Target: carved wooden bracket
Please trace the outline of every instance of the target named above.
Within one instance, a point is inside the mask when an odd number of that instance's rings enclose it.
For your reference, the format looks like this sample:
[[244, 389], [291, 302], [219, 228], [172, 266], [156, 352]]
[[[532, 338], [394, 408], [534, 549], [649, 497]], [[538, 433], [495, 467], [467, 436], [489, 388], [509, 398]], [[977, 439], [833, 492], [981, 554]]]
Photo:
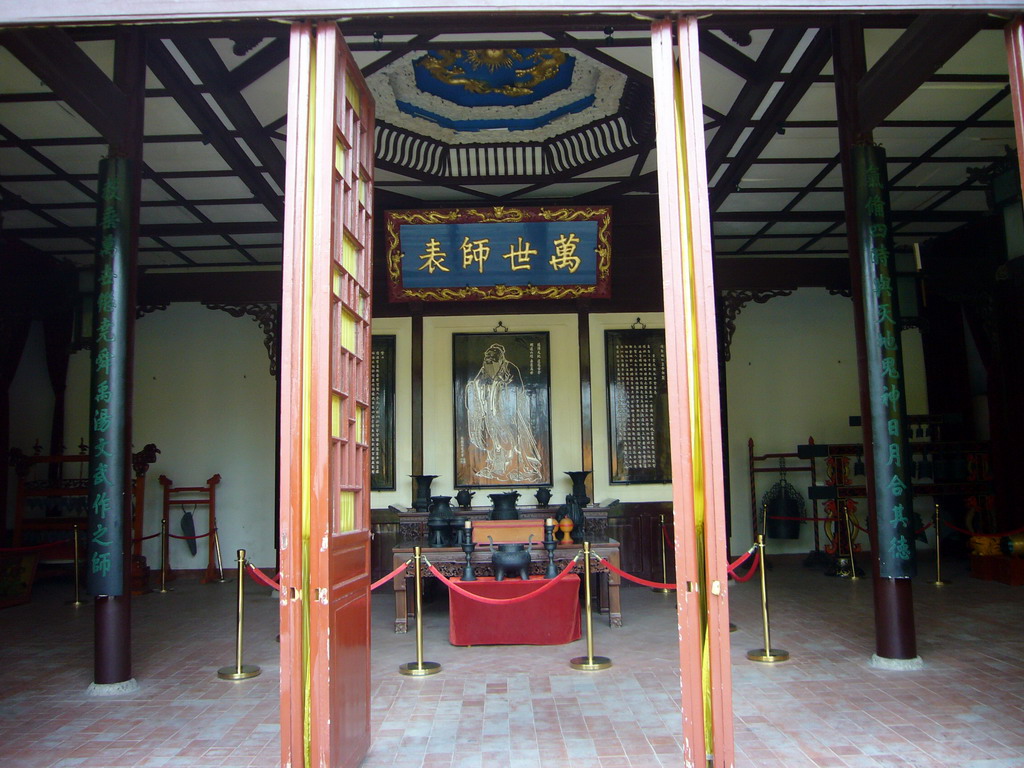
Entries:
[[213, 310], [221, 310], [237, 318], [249, 316], [257, 323], [264, 334], [264, 343], [270, 362], [269, 370], [272, 376], [277, 376], [279, 369], [280, 347], [280, 330], [281, 318], [280, 305], [275, 303], [221, 304], [203, 302], [204, 306]]
[[727, 362], [731, 357], [730, 349], [732, 337], [735, 331], [735, 321], [744, 306], [752, 301], [761, 304], [767, 303], [772, 298], [791, 295], [794, 291], [790, 289], [762, 290], [730, 289], [719, 292], [719, 315], [722, 334], [720, 341], [724, 358]]

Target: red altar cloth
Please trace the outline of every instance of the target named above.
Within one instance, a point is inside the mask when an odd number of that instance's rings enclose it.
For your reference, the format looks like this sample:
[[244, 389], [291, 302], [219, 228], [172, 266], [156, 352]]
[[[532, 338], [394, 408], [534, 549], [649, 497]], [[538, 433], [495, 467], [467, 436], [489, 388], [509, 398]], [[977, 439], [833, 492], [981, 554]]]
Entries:
[[[520, 644], [543, 645], [564, 644], [579, 639], [581, 635], [579, 596], [580, 578], [575, 574], [570, 574], [538, 598], [499, 606], [475, 601], [453, 589], [449, 589], [450, 607], [450, 642], [454, 645], [499, 645]], [[549, 581], [535, 576], [528, 581], [507, 578], [499, 583], [489, 576], [471, 582], [455, 582], [461, 587], [479, 596], [500, 599], [514, 598], [535, 591]]]

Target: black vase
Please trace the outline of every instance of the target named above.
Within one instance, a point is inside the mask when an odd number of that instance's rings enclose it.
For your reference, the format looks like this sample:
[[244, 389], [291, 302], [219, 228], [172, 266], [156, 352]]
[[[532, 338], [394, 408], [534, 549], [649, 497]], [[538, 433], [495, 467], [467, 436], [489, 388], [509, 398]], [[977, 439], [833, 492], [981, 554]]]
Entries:
[[590, 501], [590, 497], [586, 493], [586, 479], [591, 474], [591, 470], [580, 470], [578, 471], [570, 471], [564, 472], [572, 479], [572, 494], [579, 503], [580, 508], [588, 505]]
[[410, 475], [414, 480], [414, 489], [412, 505], [418, 512], [425, 512], [430, 502], [430, 487], [433, 480], [440, 476], [434, 475]]
[[515, 503], [521, 494], [515, 491], [505, 493], [489, 494], [489, 498], [492, 500], [493, 506], [492, 511], [490, 516], [492, 520], [514, 520], [519, 519], [519, 513]]
[[572, 494], [566, 495], [566, 502], [560, 509], [559, 519], [568, 517], [572, 522], [573, 526], [569, 534], [573, 542], [577, 544], [582, 543], [585, 537], [585, 517], [582, 511], [579, 501]]
[[546, 487], [541, 487], [536, 491], [535, 497], [540, 508], [547, 508], [552, 495], [551, 490]]

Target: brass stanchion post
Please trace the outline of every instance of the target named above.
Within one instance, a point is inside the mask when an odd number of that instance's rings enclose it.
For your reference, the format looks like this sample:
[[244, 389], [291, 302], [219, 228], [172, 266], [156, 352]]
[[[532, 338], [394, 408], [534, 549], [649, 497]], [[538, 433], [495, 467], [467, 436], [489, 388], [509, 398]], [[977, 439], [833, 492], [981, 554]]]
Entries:
[[223, 564], [218, 532], [216, 528], [215, 528], [210, 532], [214, 539], [215, 547], [216, 561], [219, 577], [217, 581], [225, 584], [226, 580], [224, 576]]
[[81, 561], [80, 554], [80, 536], [79, 527], [76, 523], [73, 527], [73, 559], [74, 581], [74, 599], [71, 601], [67, 601], [67, 604], [77, 606], [84, 605], [85, 601], [81, 600], [80, 585], [80, 565]]
[[165, 593], [170, 591], [167, 586], [167, 579], [169, 563], [169, 547], [168, 522], [166, 518], [161, 519], [161, 580], [160, 593]]
[[843, 507], [848, 544], [850, 565], [850, 580], [859, 580], [858, 569], [855, 562], [854, 553], [854, 544], [853, 531], [851, 523], [848, 502], [845, 498], [843, 502]]
[[261, 668], [256, 665], [243, 665], [242, 660], [244, 613], [244, 571], [246, 562], [244, 549], [238, 549], [237, 553], [238, 575], [237, 600], [236, 645], [236, 658], [234, 666], [226, 666], [219, 669], [216, 675], [221, 679], [237, 681], [252, 678], [261, 674]]
[[573, 669], [585, 671], [596, 671], [609, 668], [613, 664], [609, 658], [601, 656], [593, 656], [593, 643], [591, 597], [590, 545], [589, 541], [584, 541], [584, 582], [586, 630], [587, 657], [576, 657], [570, 660], [570, 665]]
[[759, 563], [761, 592], [764, 644], [764, 648], [754, 649], [747, 652], [747, 658], [754, 661], [771, 663], [784, 661], [789, 659], [788, 651], [777, 649], [771, 647], [765, 571], [764, 540], [763, 534], [758, 534], [757, 541], [760, 557], [760, 565]]
[[411, 676], [426, 676], [435, 674], [441, 671], [440, 663], [429, 661], [423, 661], [422, 596], [422, 581], [421, 570], [422, 556], [421, 547], [417, 546], [414, 549], [415, 589], [416, 661], [399, 665], [399, 672], [404, 675]]
[[[664, 514], [659, 514], [659, 536], [661, 544], [660, 551], [661, 551], [662, 583], [668, 584], [667, 573], [667, 556], [665, 520]], [[659, 593], [666, 594], [674, 592], [674, 590], [668, 587], [652, 587], [652, 591]]]
[[936, 586], [943, 586], [952, 583], [941, 578], [941, 565], [940, 542], [941, 537], [940, 524], [940, 513], [939, 504], [935, 502], [934, 507], [933, 525], [935, 533], [935, 549], [936, 571], [936, 580], [929, 582]]

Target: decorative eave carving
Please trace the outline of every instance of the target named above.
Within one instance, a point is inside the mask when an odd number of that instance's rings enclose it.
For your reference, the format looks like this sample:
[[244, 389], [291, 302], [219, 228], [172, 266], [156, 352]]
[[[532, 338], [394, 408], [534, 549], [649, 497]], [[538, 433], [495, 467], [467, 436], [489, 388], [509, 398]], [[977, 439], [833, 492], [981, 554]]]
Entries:
[[280, 335], [281, 313], [279, 304], [269, 303], [224, 304], [203, 302], [204, 306], [213, 310], [221, 310], [237, 318], [249, 316], [257, 323], [264, 334], [264, 345], [267, 351], [270, 363], [269, 368], [271, 375], [277, 377], [279, 368], [280, 348]]
[[158, 304], [140, 304], [136, 306], [136, 313], [135, 315], [136, 319], [140, 319], [147, 314], [159, 311], [164, 311], [168, 309], [169, 305], [168, 303], [160, 303]]
[[744, 307], [752, 301], [759, 304], [767, 303], [772, 298], [791, 295], [795, 290], [788, 289], [754, 290], [744, 289], [730, 289], [719, 292], [719, 311], [722, 334], [720, 340], [723, 358], [727, 361], [731, 359], [730, 345], [735, 329], [736, 319]]

